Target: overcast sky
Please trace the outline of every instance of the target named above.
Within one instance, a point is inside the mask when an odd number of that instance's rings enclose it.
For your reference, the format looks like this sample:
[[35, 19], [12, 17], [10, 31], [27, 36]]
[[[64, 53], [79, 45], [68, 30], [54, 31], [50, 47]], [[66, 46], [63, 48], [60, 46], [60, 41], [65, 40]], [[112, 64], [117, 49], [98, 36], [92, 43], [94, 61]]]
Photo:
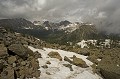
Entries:
[[72, 22], [77, 22], [75, 21], [82, 22], [80, 21], [87, 22], [91, 22], [97, 24], [97, 27], [103, 30], [105, 30], [104, 29], [108, 31], [109, 29], [109, 32], [120, 33], [120, 0], [0, 0], [0, 18], [25, 18], [31, 20], [31, 21], [36, 20], [48, 20], [57, 22], [61, 20], [68, 20]]

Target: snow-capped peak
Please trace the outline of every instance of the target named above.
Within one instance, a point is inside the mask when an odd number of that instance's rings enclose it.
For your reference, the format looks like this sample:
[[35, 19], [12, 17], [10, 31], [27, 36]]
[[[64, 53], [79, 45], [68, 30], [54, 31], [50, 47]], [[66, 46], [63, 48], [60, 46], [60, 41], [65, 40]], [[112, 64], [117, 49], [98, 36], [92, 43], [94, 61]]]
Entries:
[[63, 30], [65, 30], [65, 32], [71, 32], [75, 31], [78, 27], [77, 25], [79, 24], [76, 23], [72, 23], [66, 26], [62, 26], [58, 29]]

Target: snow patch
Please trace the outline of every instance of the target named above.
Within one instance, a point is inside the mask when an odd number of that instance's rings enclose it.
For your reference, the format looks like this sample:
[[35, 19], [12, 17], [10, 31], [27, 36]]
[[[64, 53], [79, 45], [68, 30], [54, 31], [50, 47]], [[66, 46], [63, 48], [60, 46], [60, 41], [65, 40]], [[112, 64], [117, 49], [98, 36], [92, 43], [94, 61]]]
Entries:
[[[68, 64], [68, 62], [66, 61], [64, 61], [64, 56], [71, 57], [74, 55], [79, 58], [83, 59], [86, 63], [86, 64], [90, 66], [90, 65], [94, 64], [85, 58], [87, 58], [87, 56], [80, 55], [73, 52], [63, 51], [64, 50], [59, 50], [48, 48], [43, 48], [43, 50], [41, 49], [36, 49], [30, 46], [27, 47], [30, 48], [33, 52], [38, 51], [40, 54], [41, 52], [42, 58], [39, 58], [39, 65], [41, 66], [45, 65], [47, 61], [49, 61], [52, 63], [47, 66], [49, 67], [45, 69], [41, 67], [40, 67], [39, 71], [40, 69], [41, 73], [40, 79], [102, 79], [101, 77], [96, 74], [95, 75], [92, 71], [92, 68], [90, 67], [86, 68], [82, 68], [74, 65], [72, 65], [73, 71], [70, 71], [70, 69], [62, 65], [64, 64]], [[59, 53], [61, 55], [62, 59], [62, 61], [57, 60], [59, 59], [54, 58], [50, 58], [48, 55], [49, 51], [50, 53], [51, 51], [55, 51]], [[48, 73], [49, 71], [50, 75], [46, 74], [47, 71]], [[33, 79], [35, 79], [34, 77]]]

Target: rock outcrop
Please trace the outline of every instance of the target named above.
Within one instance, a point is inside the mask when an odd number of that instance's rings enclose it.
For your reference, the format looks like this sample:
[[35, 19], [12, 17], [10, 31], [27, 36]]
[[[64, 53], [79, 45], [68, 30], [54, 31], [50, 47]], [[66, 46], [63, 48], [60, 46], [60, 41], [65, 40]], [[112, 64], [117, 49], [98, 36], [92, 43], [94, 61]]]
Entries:
[[52, 58], [56, 58], [60, 60], [61, 62], [62, 60], [62, 58], [58, 52], [55, 52], [53, 51], [49, 53], [48, 56], [50, 56]]
[[5, 44], [0, 44], [0, 57], [7, 56], [8, 55], [7, 50], [7, 48], [3, 45]]
[[84, 68], [88, 67], [85, 61], [84, 61], [80, 58], [78, 58], [75, 56], [72, 57], [72, 60], [65, 56], [64, 59], [64, 60], [69, 62], [70, 63], [80, 67]]
[[[105, 49], [100, 51], [96, 50], [94, 50], [94, 54], [92, 51], [91, 54], [88, 58], [90, 60], [94, 63], [96, 67], [92, 67], [97, 70], [95, 72], [99, 73], [106, 79], [119, 79], [120, 77], [120, 48], [114, 48], [112, 49]], [[100, 61], [97, 60], [100, 59]]]
[[5, 28], [0, 28], [0, 79], [15, 79], [19, 78], [22, 79], [31, 78], [35, 77], [36, 78], [40, 77], [40, 72], [41, 74], [40, 70], [37, 69], [41, 68], [39, 66], [38, 58], [41, 58], [41, 54], [38, 52], [34, 52], [28, 48], [28, 45], [34, 46], [34, 47], [41, 43], [40, 41], [39, 41], [35, 38], [28, 36], [24, 36], [18, 33], [11, 32], [4, 29]]

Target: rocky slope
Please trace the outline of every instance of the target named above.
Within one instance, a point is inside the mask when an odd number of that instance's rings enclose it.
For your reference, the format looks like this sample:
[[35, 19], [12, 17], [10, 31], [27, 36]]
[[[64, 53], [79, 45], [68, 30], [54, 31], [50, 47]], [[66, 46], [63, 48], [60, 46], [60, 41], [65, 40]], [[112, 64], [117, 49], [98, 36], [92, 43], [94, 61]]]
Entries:
[[[90, 78], [88, 79], [97, 79], [102, 78], [96, 74], [95, 75], [92, 71], [92, 68], [89, 66], [93, 63], [88, 60], [84, 56], [80, 55], [70, 52], [65, 52], [61, 50], [61, 52], [54, 51], [50, 50], [50, 51], [46, 48], [47, 49], [40, 47], [43, 46], [45, 44], [44, 42], [38, 39], [31, 36], [24, 36], [19, 33], [16, 33], [8, 31], [1, 27], [0, 28], [0, 79], [18, 79], [16, 78], [24, 79], [28, 78], [35, 79], [39, 78], [42, 79], [59, 79], [63, 78], [66, 79], [79, 79], [80, 76], [84, 79], [88, 78], [90, 75]], [[68, 72], [64, 74], [62, 73], [66, 71], [62, 71], [65, 70]], [[87, 77], [83, 74], [88, 74], [88, 76]], [[68, 74], [73, 74], [72, 76]], [[60, 63], [62, 64], [59, 65], [59, 62]], [[45, 49], [46, 51], [46, 52], [44, 51]], [[80, 72], [78, 71], [79, 69], [80, 71]], [[81, 72], [82, 70], [83, 72], [83, 73]], [[76, 75], [76, 76], [74, 75], [75, 73]], [[35, 49], [38, 48], [40, 49]], [[58, 66], [57, 65], [58, 62]], [[37, 50], [39, 51], [36, 51]], [[59, 60], [56, 60], [57, 59]], [[56, 73], [58, 74], [55, 74]]]
[[[56, 44], [52, 44], [46, 43], [43, 41], [32, 36], [24, 35], [19, 33], [13, 32], [11, 32], [7, 30], [2, 27], [0, 27], [0, 78], [3, 79], [11, 79], [22, 78], [20, 79], [28, 78], [37, 79], [35, 78], [46, 79], [62, 79], [60, 78], [67, 79], [80, 79], [78, 78], [85, 79], [100, 79], [102, 78], [96, 74], [100, 74], [103, 78], [108, 79], [119, 79], [120, 77], [120, 48], [115, 46], [111, 48], [91, 48], [89, 49], [85, 48], [81, 49], [80, 47], [76, 46], [69, 46]], [[63, 49], [61, 50], [54, 50], [56, 49]], [[47, 47], [48, 48], [43, 48], [43, 47]], [[50, 48], [54, 48], [55, 49], [50, 49]], [[68, 52], [68, 51], [72, 51], [73, 52]], [[86, 77], [85, 74], [88, 74]], [[65, 50], [67, 51], [62, 51]], [[92, 69], [91, 67], [92, 64]], [[68, 73], [63, 73], [66, 72]]]
[[40, 75], [39, 65], [38, 58], [41, 58], [41, 54], [40, 53], [31, 51], [27, 46], [30, 45], [34, 47], [41, 47], [36, 45], [38, 45], [39, 43], [39, 46], [42, 41], [36, 39], [31, 36], [24, 36], [18, 33], [10, 32], [1, 27], [0, 28], [0, 79], [16, 79], [18, 78], [22, 79], [29, 78], [34, 78], [32, 77], [38, 78]]

